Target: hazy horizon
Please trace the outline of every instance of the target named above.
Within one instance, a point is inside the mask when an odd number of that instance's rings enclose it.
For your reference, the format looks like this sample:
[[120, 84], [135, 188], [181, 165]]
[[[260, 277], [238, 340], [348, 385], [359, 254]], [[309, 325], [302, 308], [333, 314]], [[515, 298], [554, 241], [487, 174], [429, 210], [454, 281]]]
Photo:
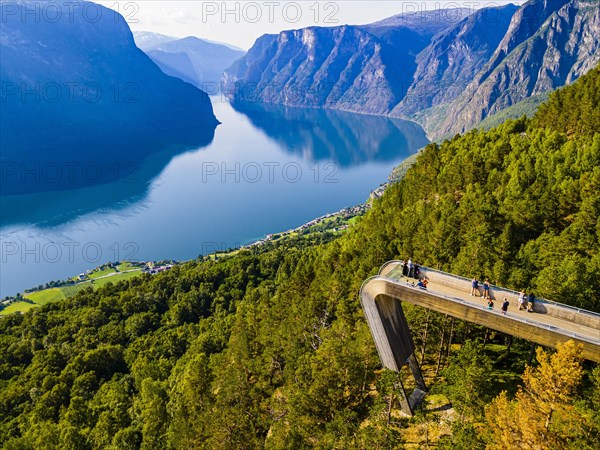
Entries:
[[523, 1], [500, 0], [496, 1], [451, 1], [447, 0], [431, 1], [403, 1], [385, 0], [371, 1], [357, 0], [331, 1], [234, 1], [221, 2], [184, 0], [171, 1], [151, 0], [132, 2], [125, 1], [117, 2], [113, 0], [97, 2], [120, 12], [125, 17], [132, 31], [147, 31], [180, 38], [192, 36], [233, 45], [246, 50], [250, 48], [257, 38], [265, 34], [276, 34], [284, 30], [302, 28], [312, 26], [333, 26], [347, 24], [357, 25], [370, 23], [403, 13], [427, 10], [459, 8], [479, 9], [485, 7], [500, 6], [508, 4], [523, 4]]

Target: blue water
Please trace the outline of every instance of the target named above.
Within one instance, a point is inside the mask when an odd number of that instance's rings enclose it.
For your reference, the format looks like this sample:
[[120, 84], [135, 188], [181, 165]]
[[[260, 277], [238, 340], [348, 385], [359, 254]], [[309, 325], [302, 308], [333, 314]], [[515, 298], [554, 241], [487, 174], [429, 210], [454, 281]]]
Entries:
[[416, 124], [384, 118], [341, 112], [254, 105], [233, 105], [213, 98], [215, 113], [221, 122], [209, 144], [200, 148], [170, 145], [140, 161], [123, 163], [124, 175], [108, 183], [52, 191], [44, 187], [42, 192], [2, 196], [0, 223], [1, 262], [0, 269], [0, 296], [12, 295], [26, 288], [57, 279], [62, 279], [111, 260], [151, 260], [170, 259], [183, 260], [247, 243], [271, 233], [296, 227], [316, 217], [365, 201], [372, 190], [384, 182], [394, 166], [427, 143], [424, 132]]

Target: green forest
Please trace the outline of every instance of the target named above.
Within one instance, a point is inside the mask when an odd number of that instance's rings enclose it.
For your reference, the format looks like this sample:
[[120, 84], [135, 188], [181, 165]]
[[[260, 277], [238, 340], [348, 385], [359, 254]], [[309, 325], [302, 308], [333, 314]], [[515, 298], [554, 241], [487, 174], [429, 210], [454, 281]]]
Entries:
[[600, 72], [597, 68], [570, 86], [552, 93], [533, 118], [512, 119], [488, 131], [476, 130], [425, 148], [400, 182], [391, 186], [364, 217], [341, 236], [298, 238], [254, 248], [217, 261], [200, 258], [153, 277], [148, 275], [99, 288], [83, 290], [73, 297], [24, 314], [13, 314], [0, 320], [0, 447], [7, 449], [266, 449], [511, 448], [595, 449], [600, 445], [600, 368], [578, 359], [576, 345], [565, 344], [557, 351], [539, 349], [528, 366], [531, 344], [415, 307], [405, 307], [430, 393], [414, 418], [401, 417], [396, 400], [399, 374], [382, 369], [358, 300], [359, 286], [387, 260], [411, 257], [420, 264], [467, 276], [487, 277], [498, 285], [535, 292], [539, 296], [600, 312]]

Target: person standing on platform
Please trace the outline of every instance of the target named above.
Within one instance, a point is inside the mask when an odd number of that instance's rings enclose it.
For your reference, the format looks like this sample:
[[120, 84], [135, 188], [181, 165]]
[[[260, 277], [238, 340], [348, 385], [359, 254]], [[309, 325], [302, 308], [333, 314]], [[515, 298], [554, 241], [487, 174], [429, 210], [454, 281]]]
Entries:
[[484, 293], [482, 297], [488, 299], [486, 298], [490, 298], [490, 284], [488, 279], [486, 278], [483, 284]]
[[535, 295], [531, 292], [528, 297], [527, 311], [530, 312], [534, 312], [533, 308], [534, 306], [535, 299]]
[[518, 300], [518, 309], [521, 310], [525, 309], [525, 293], [522, 289], [519, 293]]
[[502, 310], [502, 314], [506, 315], [508, 310], [509, 304], [508, 298], [504, 297], [503, 302], [501, 309]]
[[472, 280], [472, 285], [470, 295], [473, 296], [478, 296], [479, 292], [478, 289], [478, 285], [479, 283], [476, 277], [475, 276]]

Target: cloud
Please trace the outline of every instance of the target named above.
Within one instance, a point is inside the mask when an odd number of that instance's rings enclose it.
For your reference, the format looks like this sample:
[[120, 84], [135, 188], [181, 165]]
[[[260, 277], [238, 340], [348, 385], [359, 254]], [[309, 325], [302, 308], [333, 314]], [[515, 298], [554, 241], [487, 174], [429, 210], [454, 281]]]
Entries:
[[190, 9], [186, 8], [162, 8], [162, 20], [169, 23], [186, 24], [194, 23], [194, 22], [198, 23], [199, 19], [197, 15], [193, 13]]

